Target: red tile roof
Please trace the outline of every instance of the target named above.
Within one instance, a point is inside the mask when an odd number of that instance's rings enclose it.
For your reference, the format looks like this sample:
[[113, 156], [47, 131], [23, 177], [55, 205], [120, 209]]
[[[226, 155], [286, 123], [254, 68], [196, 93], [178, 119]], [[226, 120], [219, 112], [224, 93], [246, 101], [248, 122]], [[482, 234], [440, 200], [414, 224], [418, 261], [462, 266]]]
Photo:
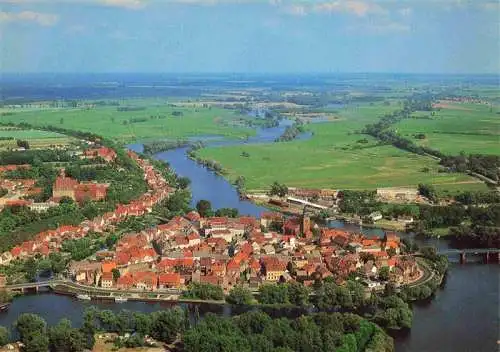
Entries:
[[170, 285], [179, 286], [180, 284], [180, 280], [181, 278], [179, 273], [166, 273], [164, 274], [160, 274], [158, 277], [158, 281], [160, 285]]

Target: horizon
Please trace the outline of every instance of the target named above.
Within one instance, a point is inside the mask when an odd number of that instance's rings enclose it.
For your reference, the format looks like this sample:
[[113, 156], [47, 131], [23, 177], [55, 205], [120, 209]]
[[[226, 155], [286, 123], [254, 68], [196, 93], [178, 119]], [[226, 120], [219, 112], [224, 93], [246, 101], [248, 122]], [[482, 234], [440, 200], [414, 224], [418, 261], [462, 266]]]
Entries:
[[354, 0], [170, 0], [80, 0], [76, 2], [65, 0], [0, 0], [0, 69], [2, 74], [57, 73], [77, 73], [83, 71], [87, 74], [110, 73], [179, 74], [273, 74], [411, 74], [444, 75], [494, 75], [500, 72], [499, 2], [490, 0], [481, 0], [470, 2], [447, 0], [434, 1]]
[[462, 72], [458, 73], [440, 72], [412, 72], [368, 71], [357, 71], [321, 72], [258, 72], [225, 72], [209, 71], [199, 72], [195, 71], [183, 72], [152, 71], [148, 72], [130, 71], [107, 71], [85, 72], [71, 71], [73, 72], [27, 72], [5, 71], [0, 71], [0, 80], [3, 76], [42, 75], [50, 75], [54, 76], [61, 75], [78, 75], [82, 76], [89, 75], [152, 75], [175, 76], [193, 76], [197, 75], [204, 76], [210, 75], [219, 76], [273, 76], [281, 77], [288, 76], [327, 76], [350, 75], [391, 75], [400, 76], [402, 75], [411, 76], [498, 76], [500, 80], [500, 72]]

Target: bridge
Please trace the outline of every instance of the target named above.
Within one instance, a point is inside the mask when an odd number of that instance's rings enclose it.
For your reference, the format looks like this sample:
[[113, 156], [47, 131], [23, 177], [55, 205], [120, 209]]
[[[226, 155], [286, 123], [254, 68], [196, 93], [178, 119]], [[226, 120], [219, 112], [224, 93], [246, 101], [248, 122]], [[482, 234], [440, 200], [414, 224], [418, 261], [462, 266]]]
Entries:
[[6, 284], [5, 289], [15, 291], [22, 291], [26, 290], [33, 289], [38, 291], [41, 288], [50, 288], [51, 286], [59, 284], [65, 282], [62, 280], [47, 280], [45, 281], [33, 282], [18, 284], [7, 285]]
[[466, 255], [482, 255], [486, 264], [487, 264], [496, 257], [496, 262], [500, 263], [500, 248], [474, 248], [472, 249], [450, 249], [442, 250], [438, 251], [438, 254], [443, 255], [449, 256], [454, 255], [460, 255], [460, 263], [462, 264], [466, 263]]
[[[58, 288], [67, 293], [74, 294], [82, 293], [83, 294], [88, 294], [96, 298], [114, 298], [115, 296], [128, 295], [141, 295], [153, 293], [151, 291], [146, 291], [139, 289], [132, 289], [124, 290], [112, 288], [105, 288], [94, 286], [85, 285], [66, 279], [53, 279], [53, 280], [7, 285], [2, 288], [11, 291], [19, 291], [23, 292], [27, 290], [35, 290], [37, 291], [41, 288], [48, 288], [55, 289], [57, 285]], [[184, 291], [174, 288], [155, 290], [154, 293], [161, 295], [180, 295]]]
[[314, 203], [298, 198], [293, 197], [289, 196], [288, 198], [287, 196], [287, 201], [298, 204], [311, 207], [316, 209], [323, 210], [327, 210], [328, 208], [328, 207]]

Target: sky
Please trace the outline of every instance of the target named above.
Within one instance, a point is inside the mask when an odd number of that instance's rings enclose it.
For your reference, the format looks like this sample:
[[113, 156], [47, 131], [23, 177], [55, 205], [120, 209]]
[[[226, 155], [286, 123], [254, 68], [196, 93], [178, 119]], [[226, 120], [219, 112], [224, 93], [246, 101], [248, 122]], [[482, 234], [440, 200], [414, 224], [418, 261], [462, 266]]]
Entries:
[[500, 8], [497, 0], [213, 0], [0, 0], [0, 72], [152, 72], [175, 73], [329, 73], [352, 72], [443, 73], [500, 73]]

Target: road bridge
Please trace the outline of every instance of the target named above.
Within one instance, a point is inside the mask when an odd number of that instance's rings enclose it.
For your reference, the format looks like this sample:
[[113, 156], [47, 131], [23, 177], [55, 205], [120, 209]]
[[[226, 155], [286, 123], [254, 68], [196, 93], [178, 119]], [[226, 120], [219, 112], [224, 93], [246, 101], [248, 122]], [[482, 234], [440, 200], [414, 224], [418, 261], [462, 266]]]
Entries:
[[450, 249], [442, 250], [438, 251], [438, 254], [443, 255], [449, 256], [458, 255], [460, 256], [460, 263], [465, 265], [467, 255], [481, 255], [483, 258], [485, 263], [487, 264], [496, 260], [497, 263], [500, 263], [500, 248], [469, 248], [467, 249]]

